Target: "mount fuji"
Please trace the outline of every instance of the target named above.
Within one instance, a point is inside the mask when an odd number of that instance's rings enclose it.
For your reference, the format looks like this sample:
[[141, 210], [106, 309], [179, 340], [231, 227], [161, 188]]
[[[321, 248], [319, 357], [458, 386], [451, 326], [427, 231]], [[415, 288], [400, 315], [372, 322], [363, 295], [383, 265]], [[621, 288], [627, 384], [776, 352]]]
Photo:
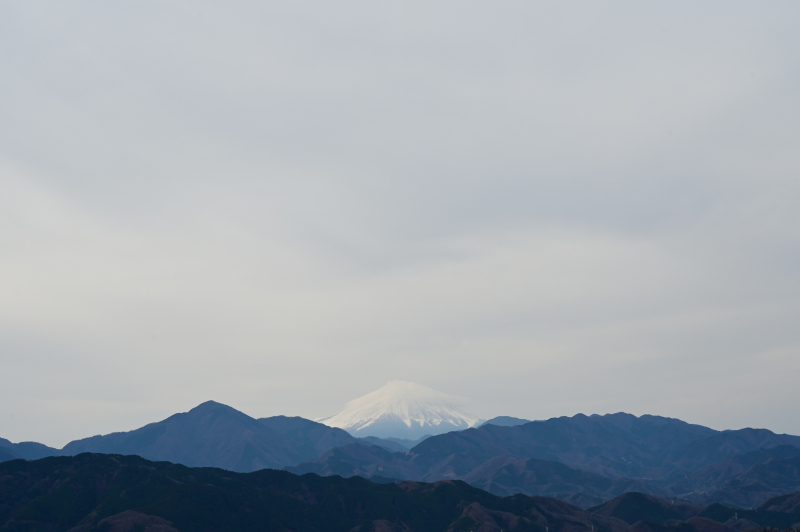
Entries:
[[482, 420], [461, 410], [455, 406], [460, 400], [419, 384], [401, 381], [391, 381], [382, 388], [347, 403], [346, 408], [338, 414], [331, 417], [315, 420], [329, 426], [343, 429], [356, 437], [374, 436], [382, 438], [397, 438], [409, 440], [417, 440], [427, 435], [437, 435], [452, 431], [467, 429], [478, 425]]

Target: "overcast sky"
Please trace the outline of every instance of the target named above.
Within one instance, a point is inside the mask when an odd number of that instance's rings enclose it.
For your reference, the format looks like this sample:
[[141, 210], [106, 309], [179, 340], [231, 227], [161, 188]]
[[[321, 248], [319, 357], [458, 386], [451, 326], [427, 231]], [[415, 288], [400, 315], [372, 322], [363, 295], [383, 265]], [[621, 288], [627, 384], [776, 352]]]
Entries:
[[0, 437], [61, 446], [76, 437], [132, 429], [213, 398], [257, 417], [282, 414], [314, 418], [334, 414], [352, 399], [395, 379], [414, 381], [468, 399], [465, 409], [484, 418], [505, 414], [532, 419], [621, 411], [671, 416], [721, 429], [754, 426], [800, 435], [800, 2], [308, 2], [229, 1], [41, 2], [26, 0], [0, 3]]

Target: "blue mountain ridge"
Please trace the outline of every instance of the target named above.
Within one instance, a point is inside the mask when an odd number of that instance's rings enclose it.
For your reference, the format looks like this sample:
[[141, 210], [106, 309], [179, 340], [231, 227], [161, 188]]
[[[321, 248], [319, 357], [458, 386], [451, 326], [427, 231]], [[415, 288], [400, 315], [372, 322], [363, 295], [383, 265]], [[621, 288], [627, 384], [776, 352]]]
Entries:
[[532, 422], [502, 417], [476, 428], [429, 437], [409, 449], [399, 443], [378, 438], [356, 438], [341, 430], [298, 417], [278, 416], [256, 419], [225, 405], [212, 401], [135, 430], [76, 440], [59, 450], [31, 442], [15, 444], [0, 439], [0, 461], [22, 458], [35, 459], [50, 455], [76, 455], [85, 452], [128, 455], [198, 467], [216, 467], [244, 473], [267, 468], [303, 473], [421, 481], [462, 480], [498, 495], [524, 494], [553, 496], [587, 508], [627, 492], [641, 492], [656, 496], [678, 497], [702, 503], [723, 502], [741, 507], [753, 507], [771, 497], [800, 490], [800, 437], [776, 434], [764, 429], [719, 431], [670, 418], [646, 415], [639, 417], [623, 413], [587, 416], [582, 414]]

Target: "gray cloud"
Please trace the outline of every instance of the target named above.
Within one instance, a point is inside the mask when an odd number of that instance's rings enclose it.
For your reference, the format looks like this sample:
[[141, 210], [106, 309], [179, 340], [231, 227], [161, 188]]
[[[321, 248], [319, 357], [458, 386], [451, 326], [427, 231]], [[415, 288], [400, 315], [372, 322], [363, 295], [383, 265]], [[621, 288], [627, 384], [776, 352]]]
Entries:
[[788, 3], [550, 3], [489, 6], [471, 2], [385, 4], [262, 3], [240, 1], [223, 6], [206, 2], [140, 2], [124, 5], [11, 2], [0, 8], [0, 281], [0, 435], [13, 440], [36, 439], [55, 444], [94, 433], [128, 429], [213, 398], [253, 414], [331, 415], [348, 400], [394, 379], [413, 380], [471, 400], [472, 412], [485, 417], [501, 414], [535, 418], [616, 410], [669, 415], [726, 429], [749, 425], [800, 433], [791, 390], [800, 375], [800, 277], [800, 157], [800, 47], [795, 36], [800, 8]]

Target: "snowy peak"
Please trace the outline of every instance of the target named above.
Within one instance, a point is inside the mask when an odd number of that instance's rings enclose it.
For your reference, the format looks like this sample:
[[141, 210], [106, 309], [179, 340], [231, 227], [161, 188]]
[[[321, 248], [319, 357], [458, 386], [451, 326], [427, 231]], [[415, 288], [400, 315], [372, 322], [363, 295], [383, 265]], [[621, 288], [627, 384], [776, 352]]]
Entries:
[[356, 436], [371, 436], [416, 439], [425, 435], [432, 435], [469, 428], [478, 424], [481, 420], [460, 410], [455, 406], [460, 400], [419, 384], [401, 381], [391, 381], [378, 390], [348, 402], [344, 411], [332, 417], [318, 420], [328, 426], [341, 428]]

